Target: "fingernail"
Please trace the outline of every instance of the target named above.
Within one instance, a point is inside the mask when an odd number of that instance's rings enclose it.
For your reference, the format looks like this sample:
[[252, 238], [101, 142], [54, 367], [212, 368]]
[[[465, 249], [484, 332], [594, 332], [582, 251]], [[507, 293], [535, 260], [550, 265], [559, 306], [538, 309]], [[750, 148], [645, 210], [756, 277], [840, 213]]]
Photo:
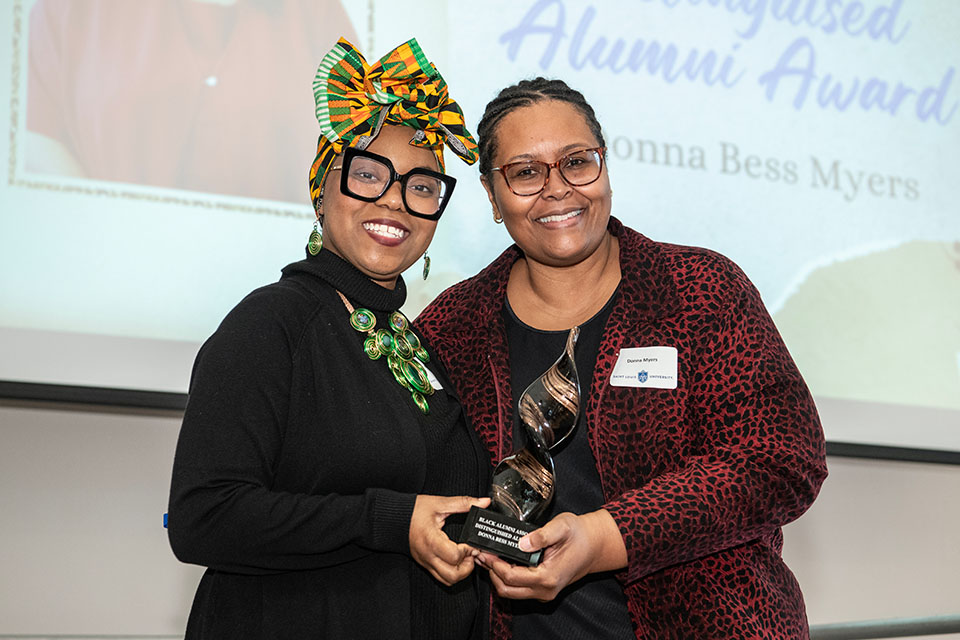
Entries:
[[518, 542], [518, 546], [521, 550], [525, 552], [529, 552], [533, 550], [532, 546], [527, 536], [523, 536]]

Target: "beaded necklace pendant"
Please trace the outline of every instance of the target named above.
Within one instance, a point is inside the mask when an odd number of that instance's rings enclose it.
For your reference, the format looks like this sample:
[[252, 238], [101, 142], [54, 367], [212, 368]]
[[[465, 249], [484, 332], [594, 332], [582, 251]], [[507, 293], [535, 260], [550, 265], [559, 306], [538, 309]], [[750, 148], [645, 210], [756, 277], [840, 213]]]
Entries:
[[372, 360], [384, 358], [396, 382], [410, 393], [415, 404], [425, 414], [429, 414], [429, 406], [426, 397], [436, 392], [430, 382], [423, 363], [429, 362], [429, 354], [423, 347], [417, 335], [411, 330], [409, 321], [401, 312], [395, 311], [390, 314], [387, 322], [389, 329], [384, 328], [376, 329], [377, 320], [372, 312], [364, 308], [354, 309], [352, 305], [342, 293], [337, 291], [350, 315], [350, 324], [356, 331], [368, 334], [363, 344], [364, 353]]

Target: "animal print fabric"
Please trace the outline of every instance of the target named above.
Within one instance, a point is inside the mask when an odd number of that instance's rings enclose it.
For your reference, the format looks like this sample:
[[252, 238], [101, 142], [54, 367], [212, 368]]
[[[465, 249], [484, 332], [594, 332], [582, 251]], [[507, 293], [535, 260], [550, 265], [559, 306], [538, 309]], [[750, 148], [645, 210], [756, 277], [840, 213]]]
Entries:
[[[637, 639], [791, 639], [809, 637], [802, 595], [796, 580], [781, 558], [782, 526], [800, 516], [813, 502], [826, 475], [824, 438], [814, 402], [752, 283], [734, 263], [713, 251], [653, 242], [611, 217], [609, 231], [619, 239], [622, 282], [602, 339], [591, 389], [585, 401], [590, 439], [608, 510], [618, 524], [628, 552], [628, 566], [616, 575], [624, 587]], [[418, 317], [416, 325], [443, 359], [473, 425], [488, 448], [494, 463], [512, 452], [512, 411], [508, 354], [501, 312], [511, 266], [523, 254], [514, 245], [476, 276], [448, 289]], [[674, 346], [678, 351], [678, 387], [673, 390], [610, 386], [609, 378], [621, 347]], [[493, 638], [510, 638], [509, 602], [495, 598], [490, 619]]]

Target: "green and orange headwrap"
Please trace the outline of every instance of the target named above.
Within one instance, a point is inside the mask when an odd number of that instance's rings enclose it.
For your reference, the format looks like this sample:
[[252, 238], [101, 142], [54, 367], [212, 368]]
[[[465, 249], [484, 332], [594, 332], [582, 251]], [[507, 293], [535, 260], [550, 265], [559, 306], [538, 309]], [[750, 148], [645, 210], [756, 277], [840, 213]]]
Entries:
[[449, 98], [447, 85], [434, 65], [427, 60], [414, 38], [391, 51], [370, 67], [352, 43], [342, 38], [320, 63], [313, 85], [317, 117], [321, 132], [316, 156], [309, 173], [310, 195], [316, 209], [319, 200], [325, 176], [333, 160], [345, 146], [354, 146], [362, 149], [371, 143], [385, 123], [408, 126], [418, 130], [409, 144], [432, 149], [443, 169], [442, 145], [446, 145], [470, 165], [478, 159], [477, 144], [465, 127], [464, 115], [457, 103]]

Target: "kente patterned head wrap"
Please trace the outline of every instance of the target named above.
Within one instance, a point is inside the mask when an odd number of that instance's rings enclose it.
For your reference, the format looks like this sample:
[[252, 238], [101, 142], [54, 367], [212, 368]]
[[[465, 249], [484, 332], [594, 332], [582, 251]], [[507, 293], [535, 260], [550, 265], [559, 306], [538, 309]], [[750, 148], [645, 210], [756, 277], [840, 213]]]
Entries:
[[365, 149], [379, 132], [384, 123], [408, 126], [417, 130], [409, 144], [434, 150], [442, 171], [444, 167], [442, 148], [444, 143], [466, 162], [472, 165], [478, 158], [477, 143], [465, 127], [464, 115], [457, 103], [449, 98], [447, 85], [434, 65], [427, 60], [415, 39], [398, 46], [371, 66], [351, 43], [342, 37], [320, 63], [313, 85], [317, 117], [321, 132], [316, 156], [309, 173], [310, 195], [316, 209], [325, 177], [334, 158], [348, 145]]

